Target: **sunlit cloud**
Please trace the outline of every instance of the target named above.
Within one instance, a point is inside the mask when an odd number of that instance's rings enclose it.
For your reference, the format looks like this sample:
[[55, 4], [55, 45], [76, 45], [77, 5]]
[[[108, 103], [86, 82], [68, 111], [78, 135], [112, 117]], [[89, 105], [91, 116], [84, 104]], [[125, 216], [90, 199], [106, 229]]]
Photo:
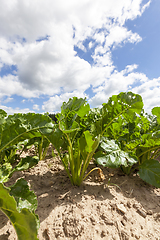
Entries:
[[2, 102], [4, 103], [8, 103], [13, 101], [15, 99], [13, 98], [9, 97], [7, 98]]
[[52, 113], [60, 111], [62, 103], [65, 102], [66, 102], [71, 98], [75, 96], [79, 98], [84, 98], [88, 99], [88, 98], [87, 94], [82, 93], [84, 92], [75, 91], [71, 93], [65, 93], [58, 96], [58, 95], [53, 96], [55, 97], [50, 97], [50, 98], [48, 101], [44, 102], [43, 106], [42, 104], [42, 110], [45, 112], [50, 112]]
[[[32, 105], [33, 110], [38, 111], [51, 112], [58, 111], [63, 101], [67, 101], [70, 96], [86, 97], [92, 106], [97, 106], [105, 102], [107, 98], [122, 91], [127, 91], [132, 90], [144, 96], [144, 100], [148, 109], [156, 102], [158, 103], [159, 80], [150, 79], [143, 73], [138, 71], [138, 66], [136, 62], [126, 66], [123, 70], [118, 71], [114, 63], [112, 53], [114, 50], [122, 47], [126, 44], [139, 44], [143, 39], [140, 33], [132, 31], [125, 26], [126, 20], [133, 20], [141, 16], [150, 5], [151, 0], [144, 4], [142, 0], [114, 0], [110, 1], [102, 0], [87, 0], [78, 1], [74, 0], [63, 1], [40, 0], [38, 1], [10, 0], [6, 1], [0, 0], [1, 7], [0, 24], [0, 71], [6, 66], [10, 67], [15, 66], [14, 70], [7, 74], [6, 72], [0, 75], [0, 99], [6, 99], [3, 105], [8, 103], [13, 99], [13, 95], [23, 97], [21, 103], [27, 105], [29, 99], [33, 101], [34, 98], [44, 99], [42, 104], [37, 103]], [[147, 98], [153, 91], [151, 88], [151, 81], [155, 83], [154, 90], [154, 98], [149, 102]], [[10, 112], [15, 111], [29, 111], [28, 107], [23, 110], [2, 106]], [[91, 94], [85, 93], [90, 88]]]
[[4, 105], [1, 105], [0, 103], [0, 109], [2, 109], [6, 112], [7, 112], [8, 115], [11, 115], [15, 113], [22, 113], [35, 112], [33, 111], [32, 111], [28, 108], [21, 109], [17, 107], [17, 108], [8, 107]]
[[39, 111], [40, 110], [39, 105], [35, 104], [33, 106], [33, 110], [35, 110]]

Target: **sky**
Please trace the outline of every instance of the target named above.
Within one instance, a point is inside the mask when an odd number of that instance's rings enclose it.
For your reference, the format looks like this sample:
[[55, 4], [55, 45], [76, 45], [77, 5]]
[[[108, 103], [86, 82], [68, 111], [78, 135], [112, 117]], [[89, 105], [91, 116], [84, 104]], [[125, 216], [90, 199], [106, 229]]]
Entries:
[[9, 114], [20, 112], [25, 113], [29, 112], [42, 113], [46, 112], [53, 113], [59, 112], [62, 103], [67, 101], [74, 96], [79, 97], [86, 98], [91, 107], [99, 107], [104, 103], [114, 94], [131, 91], [142, 96], [144, 104], [144, 108], [146, 112], [150, 113], [152, 108], [160, 105], [160, 2], [159, 0], [80, 0], [26, 0], [0, 0], [1, 11], [0, 12], [0, 109], [5, 110]]

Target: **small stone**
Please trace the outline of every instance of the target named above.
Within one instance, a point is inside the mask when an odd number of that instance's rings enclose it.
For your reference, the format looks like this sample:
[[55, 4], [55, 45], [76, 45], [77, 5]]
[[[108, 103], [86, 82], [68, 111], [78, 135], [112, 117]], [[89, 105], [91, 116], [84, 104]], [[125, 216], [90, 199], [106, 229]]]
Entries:
[[124, 214], [127, 212], [127, 211], [123, 204], [116, 204], [117, 209]]
[[96, 225], [96, 221], [94, 217], [92, 216], [91, 215], [90, 219], [92, 223], [92, 225]]
[[146, 218], [146, 213], [143, 211], [139, 209], [137, 209], [137, 213], [139, 213], [142, 217]]
[[106, 231], [102, 230], [101, 235], [102, 238], [106, 236]]
[[135, 234], [135, 238], [138, 239], [140, 239], [140, 236], [137, 234]]
[[137, 209], [141, 206], [137, 203], [134, 203], [133, 206], [136, 210]]
[[92, 200], [96, 198], [95, 197], [94, 195], [91, 195], [91, 198]]
[[131, 202], [129, 201], [127, 201], [127, 204], [128, 208], [131, 208]]
[[127, 223], [123, 220], [121, 220], [122, 227], [123, 226], [127, 225], [125, 224]]
[[153, 211], [152, 210], [148, 210], [147, 213], [147, 215], [153, 215]]
[[153, 215], [155, 220], [158, 221], [160, 221], [160, 213], [156, 213]]
[[114, 222], [111, 220], [107, 218], [109, 217], [105, 216], [104, 212], [100, 217], [103, 219], [105, 224], [108, 225], [114, 225]]
[[124, 215], [123, 218], [127, 223], [128, 219], [126, 215]]

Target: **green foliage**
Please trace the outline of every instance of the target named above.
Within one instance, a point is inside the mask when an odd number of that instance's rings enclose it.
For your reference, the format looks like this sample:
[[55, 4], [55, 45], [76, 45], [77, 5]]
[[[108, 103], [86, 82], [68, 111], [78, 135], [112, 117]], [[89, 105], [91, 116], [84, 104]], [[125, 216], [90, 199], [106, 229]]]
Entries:
[[[135, 125], [138, 121], [137, 115], [142, 113], [143, 106], [142, 97], [129, 91], [128, 93], [121, 93], [118, 95], [114, 95], [110, 97], [107, 103], [104, 103], [101, 109], [90, 109], [90, 108], [85, 99], [79, 99], [75, 97], [66, 102], [64, 102], [61, 108], [61, 113], [57, 114], [58, 124], [54, 131], [48, 138], [57, 150], [68, 175], [72, 183], [79, 186], [85, 177], [84, 176], [90, 161], [94, 157], [98, 154], [94, 155], [102, 137], [104, 136], [111, 140], [112, 139], [119, 134], [121, 138], [124, 138], [122, 145], [125, 147], [126, 137], [128, 141], [132, 132], [132, 136], [131, 139], [137, 139], [138, 134], [133, 137]], [[128, 174], [130, 170], [131, 166], [137, 162], [137, 158], [124, 151], [120, 151], [120, 148], [116, 145], [118, 149], [114, 149], [107, 157], [109, 161], [105, 160], [106, 164], [110, 162], [110, 166], [122, 166]], [[101, 156], [104, 160], [104, 155], [101, 151]], [[108, 146], [110, 145], [105, 145], [105, 151]], [[134, 118], [134, 124], [132, 123]], [[101, 163], [105, 161], [99, 161]], [[101, 143], [102, 148], [103, 143]]]
[[14, 172], [19, 171], [23, 171], [33, 167], [34, 166], [38, 164], [39, 160], [40, 159], [36, 156], [32, 157], [28, 156], [24, 158], [21, 158], [21, 159], [17, 165], [13, 168], [11, 164], [9, 163], [3, 163], [5, 164], [1, 165], [0, 172], [0, 183], [3, 183], [8, 181], [13, 174]]
[[115, 140], [109, 140], [104, 137], [101, 140], [100, 147], [99, 145], [99, 150], [94, 156], [94, 157], [96, 160], [97, 164], [104, 165], [102, 166], [113, 168], [118, 168], [120, 167], [128, 174], [132, 166], [138, 162], [137, 158], [131, 153], [133, 152], [126, 152], [120, 149], [120, 147], [115, 142]]
[[160, 107], [154, 107], [152, 110], [152, 114], [157, 116], [157, 121], [159, 125], [160, 123]]
[[[38, 163], [39, 159], [43, 158], [50, 142], [43, 136], [49, 134], [53, 131], [53, 124], [50, 118], [46, 116], [39, 114], [27, 113], [29, 114], [16, 114], [8, 116], [3, 110], [0, 110], [0, 208], [6, 215], [12, 223], [16, 231], [19, 240], [24, 239], [28, 240], [37, 239], [37, 231], [39, 226], [39, 222], [38, 217], [35, 213], [37, 206], [37, 200], [35, 194], [31, 191], [30, 191], [26, 181], [23, 179], [18, 180], [13, 186], [6, 188], [3, 183], [7, 182], [15, 171], [22, 171], [30, 168], [34, 166]], [[21, 152], [32, 145], [36, 145], [38, 150], [37, 152], [37, 156], [32, 157], [28, 156], [24, 158], [20, 158]]]
[[[1, 182], [0, 185], [0, 208], [5, 215], [9, 218], [17, 233], [18, 239], [19, 240], [38, 240], [37, 236], [37, 232], [39, 224], [39, 221], [37, 216], [35, 215], [34, 210], [35, 210], [37, 206], [37, 202], [35, 198], [36, 198], [33, 192], [30, 192], [27, 186], [27, 184], [25, 180], [22, 179], [10, 188], [6, 188]], [[22, 195], [19, 189], [19, 187], [21, 191], [22, 189]]]
[[21, 178], [15, 184], [10, 187], [10, 193], [15, 199], [17, 203], [17, 209], [19, 212], [24, 208], [26, 208], [32, 212], [34, 212], [36, 210], [37, 206], [37, 200], [36, 196], [33, 191], [30, 191], [28, 186], [27, 181]]
[[11, 146], [18, 144], [18, 143], [27, 139], [31, 139], [37, 137], [41, 137], [42, 135], [50, 133], [53, 129], [53, 125], [50, 118], [41, 114], [27, 113], [29, 114], [22, 114], [18, 113], [18, 114], [11, 115], [4, 119], [5, 115], [3, 113], [3, 119], [1, 115], [1, 118], [2, 122], [0, 136], [0, 153]]
[[[140, 177], [145, 181], [153, 186], [160, 187], [160, 163], [155, 160], [160, 154], [160, 107], [156, 107], [151, 110], [153, 115], [145, 114], [143, 108], [143, 102], [141, 96], [132, 92], [122, 93], [109, 97], [107, 102], [103, 104], [101, 108], [90, 109], [89, 105], [85, 99], [75, 97], [62, 104], [61, 112], [55, 115], [55, 122], [50, 118], [48, 112], [44, 115], [31, 113], [25, 114], [16, 114], [7, 116], [6, 112], [0, 109], [0, 209], [8, 216], [16, 230], [17, 234], [19, 240], [24, 239], [28, 240], [33, 239], [37, 239], [37, 232], [39, 225], [38, 217], [35, 213], [37, 206], [37, 200], [33, 191], [30, 191], [27, 183], [24, 179], [20, 179], [13, 185], [7, 188], [3, 184], [8, 181], [15, 171], [22, 171], [35, 166], [39, 161], [45, 157], [49, 144], [52, 143], [59, 155], [72, 184], [79, 186], [88, 174], [94, 170], [94, 169], [87, 173], [88, 166], [92, 158], [96, 159], [97, 164], [113, 168], [121, 168], [124, 173], [129, 174], [137, 169]], [[28, 156], [21, 159], [21, 153], [25, 150], [29, 149], [31, 146], [35, 146], [35, 157]]]
[[93, 135], [86, 129], [85, 118], [86, 120], [90, 110], [89, 104], [87, 104], [85, 99], [79, 98], [74, 97], [73, 99], [69, 99], [68, 103], [64, 102], [61, 108], [61, 113], [59, 113], [57, 117], [59, 122], [55, 127], [54, 131], [51, 135], [47, 137], [57, 150], [67, 173], [72, 183], [79, 186], [85, 177], [84, 176], [90, 161], [97, 147], [98, 147], [100, 138], [98, 137], [94, 139]]
[[139, 176], [146, 182], [158, 188], [160, 188], [160, 163], [158, 161], [151, 159], [147, 161], [144, 161], [142, 165], [140, 165]]
[[[150, 162], [149, 166], [152, 170], [152, 162], [154, 167], [154, 159], [156, 159], [159, 154], [160, 144], [160, 126], [159, 122], [160, 112], [160, 108], [156, 107], [152, 109], [152, 113], [156, 116], [145, 114], [142, 108], [139, 108], [143, 106], [140, 99], [140, 104], [135, 104], [131, 101], [135, 107], [133, 107], [134, 111], [132, 111], [132, 108], [126, 111], [118, 118], [113, 120], [110, 126], [103, 135], [107, 138], [102, 140], [99, 149], [98, 147], [99, 152], [96, 153], [94, 157], [95, 157], [97, 163], [103, 165], [110, 167], [120, 167], [124, 173], [129, 174], [136, 169], [139, 169], [139, 175], [142, 179], [151, 184], [155, 186], [159, 186], [160, 177], [156, 173], [156, 171], [149, 171], [146, 167], [148, 161]], [[160, 171], [160, 163], [156, 160], [157, 171]], [[113, 112], [111, 105], [110, 107], [110, 112]], [[130, 97], [135, 99], [132, 94], [131, 93]], [[150, 180], [153, 178], [157, 180], [154, 181]], [[131, 159], [135, 159], [135, 161], [130, 161]], [[126, 106], [125, 101], [122, 103]], [[148, 178], [144, 177], [145, 173]], [[115, 102], [113, 107], [115, 110]], [[109, 102], [111, 103], [112, 96]], [[110, 146], [105, 145], [107, 140], [107, 144]]]

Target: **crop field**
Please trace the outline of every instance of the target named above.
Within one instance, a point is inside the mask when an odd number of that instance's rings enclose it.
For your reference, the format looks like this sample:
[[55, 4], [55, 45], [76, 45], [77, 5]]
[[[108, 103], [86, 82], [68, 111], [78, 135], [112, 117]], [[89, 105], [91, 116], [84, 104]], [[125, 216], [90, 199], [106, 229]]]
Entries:
[[99, 108], [91, 108], [85, 99], [75, 97], [62, 104], [60, 113], [53, 116], [49, 113], [41, 114], [30, 113], [9, 115], [4, 111], [0, 109], [0, 231], [0, 239], [17, 240], [23, 240], [82, 239], [107, 239], [123, 240], [138, 239], [151, 239], [160, 240], [160, 119], [160, 107], [153, 107], [151, 116], [143, 111], [143, 101], [140, 95], [129, 92], [123, 92], [110, 98]]

